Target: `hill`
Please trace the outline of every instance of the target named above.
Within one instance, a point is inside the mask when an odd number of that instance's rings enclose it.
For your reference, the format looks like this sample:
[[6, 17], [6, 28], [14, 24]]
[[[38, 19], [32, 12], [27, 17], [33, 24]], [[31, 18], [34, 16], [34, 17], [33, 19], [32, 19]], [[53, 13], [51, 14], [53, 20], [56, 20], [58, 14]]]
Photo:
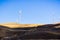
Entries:
[[[60, 23], [52, 24], [43, 24], [45, 25], [41, 24], [42, 25], [38, 24], [23, 24], [11, 23], [7, 23], [5, 24], [0, 24], [0, 39], [3, 40], [22, 40], [23, 39], [24, 40], [29, 39], [27, 40], [32, 39], [32, 40], [35, 39], [46, 39], [44, 40], [49, 39], [60, 39]], [[15, 26], [12, 26], [13, 25]]]
[[32, 27], [36, 27], [40, 25], [43, 25], [41, 24], [24, 24], [12, 23], [3, 23], [5, 24], [0, 24], [0, 25], [5, 26], [11, 28], [21, 28]]

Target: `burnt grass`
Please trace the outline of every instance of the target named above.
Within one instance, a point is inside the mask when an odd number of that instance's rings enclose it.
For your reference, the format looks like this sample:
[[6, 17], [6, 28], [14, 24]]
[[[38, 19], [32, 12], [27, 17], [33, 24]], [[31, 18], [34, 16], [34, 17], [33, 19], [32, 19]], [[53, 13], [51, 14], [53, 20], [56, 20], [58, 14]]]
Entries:
[[60, 26], [60, 24], [48, 24], [44, 25], [40, 26], [40, 25], [36, 27], [24, 28], [9, 28], [1, 25], [0, 28], [0, 40], [31, 40], [35, 39], [33, 40], [38, 39], [38, 40], [41, 39], [47, 39], [45, 40], [52, 39], [50, 40], [55, 39], [60, 39], [60, 28], [55, 28], [58, 26]]

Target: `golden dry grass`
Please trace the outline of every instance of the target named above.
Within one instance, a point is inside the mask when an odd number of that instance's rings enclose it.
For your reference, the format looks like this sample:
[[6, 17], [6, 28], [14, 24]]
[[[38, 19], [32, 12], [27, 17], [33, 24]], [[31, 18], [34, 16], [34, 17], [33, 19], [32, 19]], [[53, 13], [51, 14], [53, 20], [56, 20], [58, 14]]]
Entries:
[[32, 27], [37, 27], [39, 25], [43, 25], [41, 24], [24, 24], [12, 23], [6, 23], [4, 24], [0, 24], [0, 25], [5, 26], [11, 28], [21, 28]]

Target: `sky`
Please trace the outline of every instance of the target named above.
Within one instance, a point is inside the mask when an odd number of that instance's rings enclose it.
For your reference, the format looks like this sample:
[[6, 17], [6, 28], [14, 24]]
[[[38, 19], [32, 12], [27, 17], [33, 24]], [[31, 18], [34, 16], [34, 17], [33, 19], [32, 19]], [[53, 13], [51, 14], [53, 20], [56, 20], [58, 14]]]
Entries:
[[0, 23], [14, 22], [25, 24], [48, 24], [58, 22], [60, 22], [60, 0], [0, 0]]

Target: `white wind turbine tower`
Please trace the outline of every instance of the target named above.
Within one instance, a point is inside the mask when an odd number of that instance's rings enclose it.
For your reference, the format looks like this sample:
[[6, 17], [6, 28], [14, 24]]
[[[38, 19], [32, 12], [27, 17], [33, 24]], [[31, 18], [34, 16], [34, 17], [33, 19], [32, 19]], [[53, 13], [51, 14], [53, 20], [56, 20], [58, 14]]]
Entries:
[[17, 23], [21, 22], [21, 18], [22, 16], [21, 13], [22, 15], [22, 10], [19, 10], [18, 16]]
[[55, 22], [55, 14], [56, 13], [52, 12], [52, 20], [54, 24]]

